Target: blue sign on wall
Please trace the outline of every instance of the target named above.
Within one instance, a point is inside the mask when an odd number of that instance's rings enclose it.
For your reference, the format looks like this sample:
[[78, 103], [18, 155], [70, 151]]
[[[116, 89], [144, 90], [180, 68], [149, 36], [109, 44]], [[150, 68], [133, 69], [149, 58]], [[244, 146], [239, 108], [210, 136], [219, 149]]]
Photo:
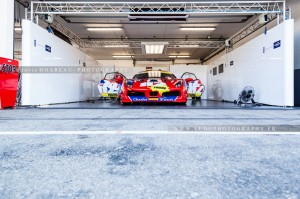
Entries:
[[51, 53], [51, 47], [47, 45], [45, 45], [45, 49], [46, 51]]
[[273, 47], [275, 49], [280, 47], [281, 45], [281, 40], [274, 42]]

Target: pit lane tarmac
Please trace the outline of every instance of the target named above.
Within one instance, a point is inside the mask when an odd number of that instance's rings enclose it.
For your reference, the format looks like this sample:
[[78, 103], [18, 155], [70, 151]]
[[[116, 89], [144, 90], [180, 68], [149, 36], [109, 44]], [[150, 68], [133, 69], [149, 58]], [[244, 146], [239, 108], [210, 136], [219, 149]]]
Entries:
[[[262, 110], [277, 109], [281, 110], [292, 109], [296, 108], [286, 107], [274, 106], [264, 105], [258, 106], [250, 104], [244, 105], [238, 105], [231, 102], [222, 102], [218, 101], [206, 100], [196, 101], [188, 100], [186, 104], [183, 105], [168, 103], [161, 104], [157, 103], [136, 103], [129, 105], [122, 105], [119, 101], [99, 100], [89, 100], [91, 101], [79, 102], [68, 103], [54, 104], [48, 105], [34, 106], [34, 108], [49, 109], [253, 109]], [[20, 108], [33, 108], [31, 107], [17, 107]]]

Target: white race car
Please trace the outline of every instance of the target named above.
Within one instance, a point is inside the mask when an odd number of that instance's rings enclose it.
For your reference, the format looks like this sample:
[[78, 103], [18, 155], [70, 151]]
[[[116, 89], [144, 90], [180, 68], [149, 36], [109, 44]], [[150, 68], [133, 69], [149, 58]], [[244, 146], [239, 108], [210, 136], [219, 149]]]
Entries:
[[120, 92], [121, 92], [121, 88], [123, 83], [126, 79], [126, 77], [122, 74], [118, 72], [113, 72], [111, 73], [107, 73], [104, 78], [105, 79], [100, 80], [100, 82], [98, 86], [98, 89], [101, 97], [108, 98], [119, 98]]
[[202, 83], [200, 79], [198, 79], [194, 73], [186, 72], [180, 77], [183, 79], [184, 79], [186, 84], [188, 95], [190, 97], [194, 100], [199, 99], [201, 100], [201, 97], [204, 91], [205, 91], [205, 87]]

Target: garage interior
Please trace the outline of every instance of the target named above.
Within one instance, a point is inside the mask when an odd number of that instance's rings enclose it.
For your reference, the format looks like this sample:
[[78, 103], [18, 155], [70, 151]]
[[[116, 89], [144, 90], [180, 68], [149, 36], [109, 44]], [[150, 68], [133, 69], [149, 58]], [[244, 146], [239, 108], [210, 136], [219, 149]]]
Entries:
[[[0, 198], [113, 198], [164, 198], [216, 199], [265, 198], [300, 198], [299, 182], [300, 176], [300, 108], [300, 81], [300, 0], [212, 1], [131, 1], [108, 2], [78, 0], [64, 1], [0, 0], [0, 56], [18, 60], [22, 69], [16, 108], [0, 110]], [[195, 73], [206, 87], [201, 101], [188, 100], [187, 105], [161, 104], [136, 104], [125, 106], [117, 101], [99, 100], [98, 84], [107, 72], [119, 71], [129, 78], [146, 68], [169, 70], [179, 77], [186, 71]], [[255, 91], [255, 100], [263, 106], [237, 106], [233, 102], [245, 86], [252, 86]], [[146, 54], [143, 50], [149, 42], [164, 45], [163, 54]], [[65, 72], [51, 72], [50, 68], [58, 68]], [[0, 88], [0, 106], [2, 94]]]
[[[117, 3], [111, 2], [104, 3], [98, 2], [79, 1], [75, 2], [70, 1], [56, 2], [24, 1], [18, 0], [15, 4], [15, 38], [14, 57], [19, 60], [21, 65], [24, 69], [28, 66], [47, 67], [70, 66], [87, 68], [94, 67], [100, 69], [98, 73], [57, 74], [37, 73], [23, 73], [21, 79], [19, 101], [20, 107], [32, 106], [46, 108], [54, 107], [93, 108], [121, 108], [117, 102], [110, 103], [97, 100], [99, 96], [97, 85], [107, 72], [118, 71], [130, 78], [135, 74], [148, 68], [165, 70], [173, 72], [178, 78], [185, 72], [193, 72], [204, 84], [206, 88], [201, 102], [194, 103], [188, 101], [186, 108], [234, 108], [241, 107], [233, 104], [244, 87], [251, 86], [255, 89], [255, 100], [262, 104], [280, 107], [294, 107], [294, 83], [293, 79], [294, 71], [294, 52], [293, 31], [286, 31], [294, 28], [293, 12], [285, 1], [273, 1], [250, 2], [236, 1], [229, 3], [225, 1], [217, 1], [213, 3], [198, 2], [194, 3], [182, 2], [121, 2]], [[158, 54], [148, 54], [144, 51], [146, 42], [154, 44], [166, 43], [163, 53]], [[53, 48], [50, 53], [42, 49], [43, 44]], [[280, 41], [282, 46], [273, 50], [273, 43]], [[282, 95], [276, 95], [278, 90], [282, 91]], [[92, 106], [88, 101], [93, 101]], [[271, 106], [262, 106], [266, 108]]]

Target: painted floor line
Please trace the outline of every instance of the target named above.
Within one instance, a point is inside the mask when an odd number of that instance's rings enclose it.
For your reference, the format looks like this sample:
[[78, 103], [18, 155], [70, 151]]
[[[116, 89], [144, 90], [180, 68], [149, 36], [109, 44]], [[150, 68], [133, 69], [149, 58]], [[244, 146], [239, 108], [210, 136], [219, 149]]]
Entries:
[[214, 135], [300, 135], [300, 132], [287, 132], [261, 131], [263, 132], [257, 131], [253, 131], [249, 132], [245, 131], [241, 132], [241, 131], [234, 132], [220, 131], [216, 132], [210, 131], [21, 131], [11, 132], [8, 131], [4, 132], [0, 132], [0, 135], [88, 135], [88, 134], [92, 135], [97, 135], [110, 134], [114, 135], [123, 134], [155, 134], [167, 135], [184, 134], [193, 134]]
[[241, 117], [237, 118], [213, 118], [201, 118], [203, 117], [195, 118], [158, 118], [160, 117], [154, 118], [123, 118], [116, 117], [112, 118], [0, 118], [0, 120], [6, 121], [10, 121], [15, 120], [15, 121], [30, 120], [72, 120], [277, 120], [288, 120], [286, 121], [295, 120], [299, 120], [300, 122], [300, 118], [279, 118], [275, 117], [265, 118], [245, 118]]

